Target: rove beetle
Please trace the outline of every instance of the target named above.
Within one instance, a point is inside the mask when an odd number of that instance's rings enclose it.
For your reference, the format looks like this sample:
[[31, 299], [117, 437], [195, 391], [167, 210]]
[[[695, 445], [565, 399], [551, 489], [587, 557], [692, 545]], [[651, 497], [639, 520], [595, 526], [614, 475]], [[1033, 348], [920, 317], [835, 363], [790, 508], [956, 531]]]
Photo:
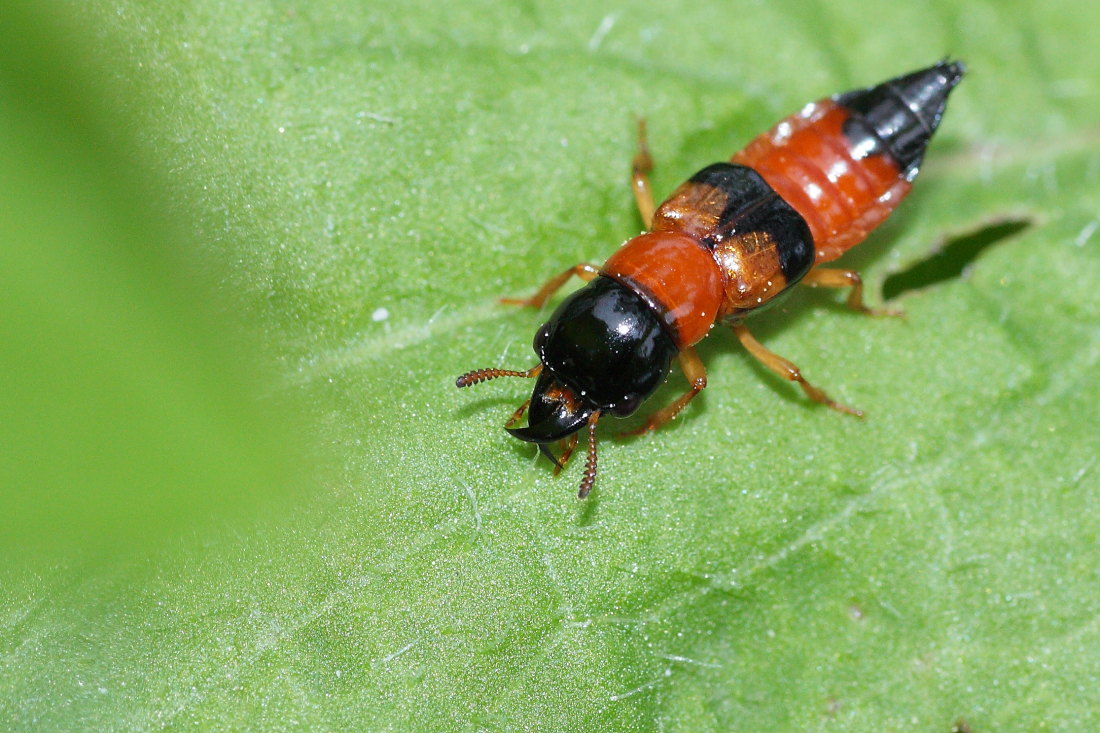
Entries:
[[[503, 376], [536, 378], [533, 394], [505, 425], [513, 436], [536, 445], [561, 470], [575, 448], [581, 428], [588, 428], [588, 456], [578, 496], [583, 499], [593, 487], [596, 474], [596, 423], [601, 416], [628, 417], [664, 382], [676, 357], [692, 387], [673, 403], [655, 412], [633, 435], [653, 430], [671, 420], [707, 385], [705, 368], [693, 347], [718, 322], [727, 323], [750, 354], [782, 378], [798, 382], [810, 399], [856, 417], [863, 412], [836, 402], [803, 378], [797, 366], [757, 343], [742, 319], [769, 304], [800, 281], [811, 286], [850, 288], [847, 306], [870, 315], [899, 315], [896, 311], [870, 309], [863, 304], [861, 279], [856, 271], [820, 267], [860, 242], [892, 212], [909, 191], [931, 137], [941, 120], [948, 96], [966, 71], [961, 63], [944, 61], [868, 88], [851, 91], [811, 103], [756, 138], [730, 160], [701, 169], [656, 208], [647, 176], [652, 167], [642, 120], [639, 124], [639, 148], [633, 162], [632, 187], [647, 232], [626, 241], [600, 268], [581, 263], [553, 277], [531, 298], [503, 301], [538, 308], [574, 274], [588, 283], [563, 301], [533, 338], [539, 364], [525, 371], [489, 368], [471, 371], [456, 379], [458, 388]], [[528, 427], [512, 427], [528, 409]], [[564, 446], [560, 460], [548, 446], [559, 442]]]

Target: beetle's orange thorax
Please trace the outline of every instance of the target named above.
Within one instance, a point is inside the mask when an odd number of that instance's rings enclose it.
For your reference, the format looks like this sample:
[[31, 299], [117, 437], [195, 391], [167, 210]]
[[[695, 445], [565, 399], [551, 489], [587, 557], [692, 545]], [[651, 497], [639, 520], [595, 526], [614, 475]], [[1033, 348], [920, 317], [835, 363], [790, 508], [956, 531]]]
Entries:
[[717, 318], [723, 299], [723, 277], [710, 251], [696, 239], [676, 232], [654, 231], [636, 237], [623, 244], [603, 265], [601, 272], [625, 284], [647, 300], [662, 316], [679, 348], [691, 346], [705, 336]]

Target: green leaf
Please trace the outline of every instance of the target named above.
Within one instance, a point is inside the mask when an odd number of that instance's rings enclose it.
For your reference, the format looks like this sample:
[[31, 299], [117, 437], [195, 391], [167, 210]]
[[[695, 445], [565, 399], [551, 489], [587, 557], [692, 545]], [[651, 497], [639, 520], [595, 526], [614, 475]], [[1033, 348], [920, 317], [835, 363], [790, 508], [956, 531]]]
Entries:
[[[1098, 425], [1100, 341], [1100, 131], [1095, 118], [1100, 10], [1077, 3], [830, 4], [799, 2], [723, 5], [420, 3], [123, 3], [63, 4], [65, 21], [18, 4], [2, 18], [9, 42], [0, 51], [0, 235], [3, 239], [2, 492], [8, 518], [0, 540], [12, 558], [0, 596], [0, 722], [13, 729], [286, 728], [394, 730], [943, 730], [1088, 730], [1100, 727]], [[499, 428], [530, 386], [505, 380], [458, 392], [452, 380], [470, 367], [530, 367], [530, 339], [544, 315], [497, 305], [577, 261], [599, 261], [640, 228], [626, 182], [637, 115], [647, 117], [659, 195], [809, 100], [916, 68], [948, 54], [969, 65], [911, 196], [888, 224], [842, 262], [862, 270], [874, 294], [888, 275], [925, 260], [947, 241], [1008, 219], [1029, 225], [987, 247], [962, 275], [899, 296], [908, 319], [864, 319], [841, 308], [834, 292], [802, 291], [751, 322], [759, 339], [869, 418], [862, 422], [816, 407], [751, 361], [724, 332], [701, 345], [710, 387], [673, 426], [635, 441], [602, 434], [598, 485], [586, 503], [574, 499], [580, 466], [559, 477]], [[669, 400], [685, 387], [677, 374], [655, 399]]]

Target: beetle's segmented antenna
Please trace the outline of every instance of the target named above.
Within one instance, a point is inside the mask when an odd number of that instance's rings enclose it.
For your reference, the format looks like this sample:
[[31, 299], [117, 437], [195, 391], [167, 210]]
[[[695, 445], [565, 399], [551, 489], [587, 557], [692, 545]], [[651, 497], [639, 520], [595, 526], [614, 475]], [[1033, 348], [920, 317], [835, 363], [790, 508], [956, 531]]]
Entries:
[[542, 369], [542, 364], [540, 364], [526, 371], [508, 370], [503, 369], [489, 368], [473, 370], [464, 374], [457, 378], [456, 383], [456, 387], [461, 388], [489, 380], [501, 377], [517, 377], [530, 378], [537, 377]]
[[597, 470], [596, 425], [600, 413], [597, 409], [591, 416], [588, 421], [588, 428], [589, 432], [588, 441], [588, 451], [584, 476], [582, 480], [578, 494], [578, 499], [584, 499], [590, 492], [594, 484]]

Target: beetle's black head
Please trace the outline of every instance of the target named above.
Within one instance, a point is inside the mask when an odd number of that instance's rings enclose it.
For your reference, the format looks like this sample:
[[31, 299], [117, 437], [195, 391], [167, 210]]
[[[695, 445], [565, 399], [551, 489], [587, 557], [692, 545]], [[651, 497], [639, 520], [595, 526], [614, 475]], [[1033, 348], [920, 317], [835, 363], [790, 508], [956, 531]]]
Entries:
[[581, 399], [618, 417], [628, 416], [664, 381], [677, 348], [667, 329], [651, 306], [630, 288], [607, 276], [600, 276], [565, 300], [535, 335], [534, 348], [542, 364], [562, 382], [572, 388]]
[[541, 364], [526, 372], [492, 369], [476, 370], [460, 377], [456, 384], [461, 387], [500, 376], [538, 376], [528, 407], [528, 426], [505, 429], [519, 439], [539, 445], [540, 451], [560, 467], [548, 446], [589, 426], [589, 465], [580, 495], [586, 494], [595, 476], [595, 420], [605, 412], [621, 418], [630, 415], [664, 381], [678, 348], [656, 312], [639, 294], [609, 276], [600, 276], [565, 299], [536, 335], [533, 344]]
[[516, 438], [545, 444], [566, 437], [583, 427], [589, 416], [597, 410], [619, 417], [629, 416], [659, 386], [668, 374], [670, 363], [677, 350], [674, 342], [650, 305], [632, 290], [610, 277], [600, 276], [565, 300], [535, 335], [534, 348], [544, 369], [533, 391], [530, 407], [528, 428], [509, 430]]

